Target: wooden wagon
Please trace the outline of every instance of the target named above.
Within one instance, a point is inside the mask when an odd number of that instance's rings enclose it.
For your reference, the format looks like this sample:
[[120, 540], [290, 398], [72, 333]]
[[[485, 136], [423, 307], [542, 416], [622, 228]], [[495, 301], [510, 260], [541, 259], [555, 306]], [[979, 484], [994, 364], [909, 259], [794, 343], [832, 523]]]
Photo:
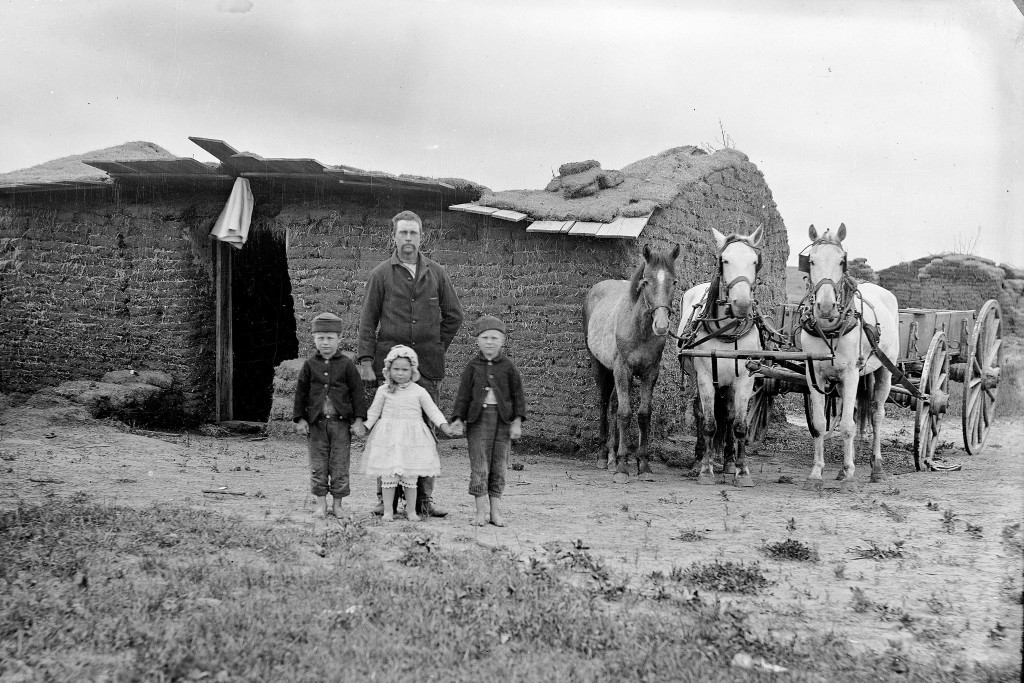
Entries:
[[[977, 311], [901, 308], [899, 319], [899, 357], [893, 361], [909, 381], [901, 384], [895, 378], [887, 400], [915, 411], [914, 453], [917, 470], [931, 470], [943, 418], [950, 401], [949, 381], [963, 384], [961, 404], [964, 446], [968, 453], [977, 454], [982, 450], [995, 417], [1002, 358], [1001, 310], [997, 301], [989, 300]], [[804, 371], [805, 363], [810, 360], [829, 360], [831, 356], [806, 354], [799, 347], [799, 305], [784, 304], [779, 306], [766, 324], [771, 328], [766, 349], [759, 351], [706, 351], [698, 349], [680, 350], [680, 357], [695, 356], [746, 360], [746, 369], [755, 375], [755, 390], [748, 407], [748, 439], [753, 446], [762, 442], [768, 425], [771, 402], [779, 393], [792, 392], [805, 394], [805, 411], [809, 411], [808, 387]], [[841, 411], [840, 398], [830, 395], [826, 400], [826, 419], [829, 429]]]

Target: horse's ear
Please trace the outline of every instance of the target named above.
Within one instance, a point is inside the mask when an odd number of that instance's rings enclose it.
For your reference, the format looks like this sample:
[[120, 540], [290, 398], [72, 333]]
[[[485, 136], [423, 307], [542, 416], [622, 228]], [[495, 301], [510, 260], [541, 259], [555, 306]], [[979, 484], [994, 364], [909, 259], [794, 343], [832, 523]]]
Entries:
[[646, 262], [650, 260], [651, 253], [650, 244], [644, 244], [643, 251], [643, 256]]
[[814, 241], [818, 239], [818, 234], [815, 228], [812, 223], [809, 228], [808, 233], [811, 240]]
[[845, 239], [847, 231], [844, 223], [841, 223], [838, 229], [837, 234], [837, 238], [841, 243]]
[[722, 250], [725, 244], [726, 236], [713, 227], [711, 229], [713, 236], [715, 240], [718, 251]]
[[751, 244], [756, 247], [759, 247], [763, 236], [763, 224], [758, 226], [758, 227], [749, 237]]
[[676, 243], [671, 253], [671, 257], [673, 261], [677, 258], [681, 250], [681, 244]]

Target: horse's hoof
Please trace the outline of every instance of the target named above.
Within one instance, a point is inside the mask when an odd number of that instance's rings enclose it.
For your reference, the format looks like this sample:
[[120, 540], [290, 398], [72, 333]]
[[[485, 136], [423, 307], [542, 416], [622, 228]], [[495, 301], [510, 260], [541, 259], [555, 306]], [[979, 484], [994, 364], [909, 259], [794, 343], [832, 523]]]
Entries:
[[837, 475], [836, 480], [841, 482], [845, 480], [846, 476], [845, 472], [842, 468], [838, 471]]
[[821, 491], [823, 487], [823, 483], [821, 477], [815, 478], [808, 477], [805, 481], [803, 487], [804, 490], [813, 491]]
[[737, 471], [735, 463], [731, 462], [727, 462], [723, 468], [723, 474], [730, 475], [730, 474], [734, 475]]
[[629, 482], [629, 477], [628, 473], [622, 472], [616, 472], [613, 477], [613, 482], [617, 484], [624, 484]]
[[839, 491], [842, 493], [858, 493], [859, 490], [856, 481], [852, 479], [845, 479], [840, 484]]
[[873, 471], [870, 476], [870, 483], [882, 483], [887, 482], [889, 478], [886, 472], [882, 470], [878, 471]]
[[699, 485], [712, 485], [716, 484], [716, 480], [714, 474], [703, 472], [701, 472], [698, 476], [697, 480]]
[[608, 465], [608, 458], [599, 458], [596, 464], [596, 468], [602, 470], [607, 469]]
[[739, 487], [754, 487], [755, 485], [753, 481], [751, 476], [749, 475], [742, 475], [735, 477], [734, 482], [734, 486]]

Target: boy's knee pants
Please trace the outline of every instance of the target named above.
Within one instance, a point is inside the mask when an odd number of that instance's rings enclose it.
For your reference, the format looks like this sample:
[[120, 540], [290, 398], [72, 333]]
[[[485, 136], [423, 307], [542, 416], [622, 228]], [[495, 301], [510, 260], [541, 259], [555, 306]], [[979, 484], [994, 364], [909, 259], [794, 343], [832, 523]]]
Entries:
[[314, 496], [325, 496], [329, 492], [335, 499], [350, 496], [350, 445], [351, 439], [350, 424], [348, 420], [333, 417], [329, 418], [321, 416], [309, 428], [308, 447], [311, 476], [311, 490]]
[[507, 467], [511, 443], [509, 435], [509, 425], [501, 420], [496, 407], [487, 407], [483, 411], [479, 420], [469, 425], [466, 431], [471, 469], [469, 493], [475, 497], [487, 495], [497, 497], [502, 495], [505, 484], [505, 474]]

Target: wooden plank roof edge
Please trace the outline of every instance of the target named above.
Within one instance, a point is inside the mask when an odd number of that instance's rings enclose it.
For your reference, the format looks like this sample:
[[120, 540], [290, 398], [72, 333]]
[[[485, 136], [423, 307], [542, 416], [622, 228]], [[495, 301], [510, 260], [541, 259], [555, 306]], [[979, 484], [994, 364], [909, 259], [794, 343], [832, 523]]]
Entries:
[[532, 222], [534, 219], [527, 214], [512, 210], [506, 209], [500, 209], [470, 202], [456, 205], [451, 205], [447, 208], [451, 210], [486, 215], [508, 221], [513, 222], [520, 222], [524, 220], [528, 220]]
[[[223, 140], [193, 136], [189, 136], [188, 139], [201, 148], [222, 162], [227, 158], [239, 152]], [[217, 149], [219, 153], [215, 153], [213, 149]]]

